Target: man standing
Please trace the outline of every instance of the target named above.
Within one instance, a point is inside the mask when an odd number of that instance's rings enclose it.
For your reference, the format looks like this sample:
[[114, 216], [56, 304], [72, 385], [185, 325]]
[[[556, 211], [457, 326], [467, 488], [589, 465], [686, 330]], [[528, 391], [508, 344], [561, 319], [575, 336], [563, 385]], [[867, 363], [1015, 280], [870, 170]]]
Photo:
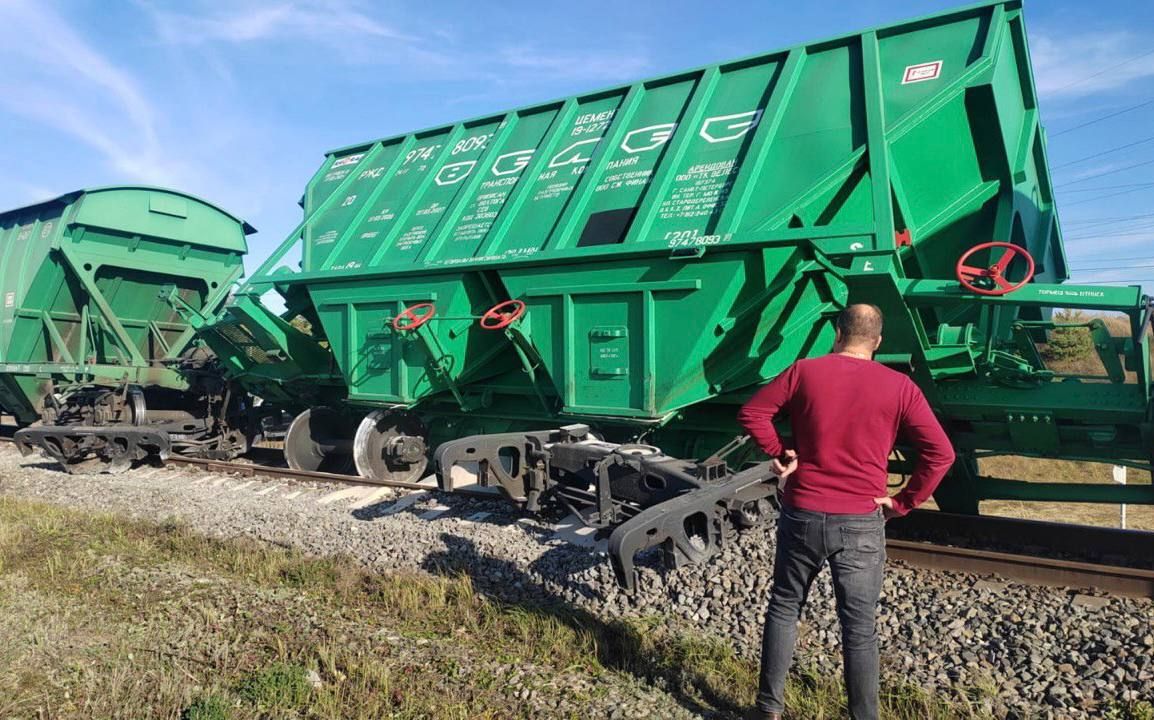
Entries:
[[[926, 500], [955, 460], [952, 446], [920, 390], [908, 377], [871, 360], [881, 342], [882, 314], [874, 305], [855, 304], [839, 313], [834, 351], [823, 357], [798, 361], [762, 389], [740, 410], [739, 421], [771, 459], [784, 485], [782, 510], [778, 522], [773, 585], [764, 628], [759, 690], [756, 705], [746, 716], [748, 720], [775, 720], [783, 712], [785, 680], [793, 657], [799, 619], [812, 581], [826, 562], [830, 564], [842, 637], [844, 672], [850, 715], [856, 720], [873, 720], [878, 717], [879, 664], [875, 614], [884, 575], [884, 520], [903, 515]], [[907, 486], [893, 498], [886, 495], [888, 458], [899, 435], [918, 452], [918, 464]], [[795, 448], [786, 449], [774, 427], [774, 419], [789, 416]]]

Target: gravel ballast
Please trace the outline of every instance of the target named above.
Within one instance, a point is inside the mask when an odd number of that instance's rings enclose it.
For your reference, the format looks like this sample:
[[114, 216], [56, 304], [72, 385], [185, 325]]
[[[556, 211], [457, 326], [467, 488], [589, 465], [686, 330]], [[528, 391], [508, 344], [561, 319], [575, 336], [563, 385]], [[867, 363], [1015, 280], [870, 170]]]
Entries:
[[[220, 537], [251, 537], [319, 555], [348, 554], [377, 569], [422, 569], [437, 573], [467, 573], [479, 590], [510, 603], [562, 601], [606, 620], [623, 616], [658, 617], [668, 626], [731, 641], [742, 655], [756, 659], [772, 567], [773, 526], [743, 532], [719, 557], [706, 564], [669, 571], [645, 567], [635, 599], [619, 592], [601, 547], [569, 542], [569, 535], [502, 502], [425, 492], [395, 498], [371, 489], [270, 479], [208, 475], [185, 469], [141, 469], [115, 476], [73, 476], [40, 458], [22, 458], [11, 447], [0, 447], [0, 494], [157, 521], [177, 517], [201, 532]], [[883, 674], [952, 696], [975, 686], [986, 690], [985, 708], [1000, 717], [1098, 718], [1113, 703], [1154, 699], [1154, 603], [1062, 589], [1017, 585], [961, 574], [916, 570], [890, 562], [879, 612]], [[840, 675], [839, 635], [828, 571], [822, 573], [813, 589], [799, 638], [798, 661], [824, 674]]]

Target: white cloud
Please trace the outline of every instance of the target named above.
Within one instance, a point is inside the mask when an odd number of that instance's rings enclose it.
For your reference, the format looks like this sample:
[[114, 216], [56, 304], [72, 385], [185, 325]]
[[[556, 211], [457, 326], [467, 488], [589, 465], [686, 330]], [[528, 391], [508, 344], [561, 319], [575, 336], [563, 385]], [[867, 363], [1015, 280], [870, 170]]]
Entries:
[[[651, 70], [648, 57], [633, 44], [608, 36], [597, 47], [504, 46], [505, 37], [486, 43], [447, 24], [416, 23], [397, 30], [382, 9], [352, 0], [191, 0], [184, 4], [136, 0], [139, 16], [109, 32], [85, 22], [65, 4], [40, 0], [0, 0], [0, 27], [19, 42], [0, 43], [0, 123], [19, 117], [32, 122], [3, 140], [8, 149], [17, 148], [25, 131], [48, 145], [33, 167], [13, 169], [21, 185], [7, 177], [0, 190], [14, 205], [94, 184], [134, 182], [174, 187], [203, 196], [251, 220], [263, 231], [253, 242], [255, 261], [295, 222], [293, 204], [323, 150], [324, 124], [309, 121], [309, 96], [290, 110], [275, 101], [300, 83], [285, 70], [293, 62], [308, 65], [310, 72], [344, 82], [349, 62], [392, 66], [372, 76], [384, 93], [415, 79], [425, 82], [422, 92], [447, 104], [471, 90], [479, 98], [508, 97], [544, 100], [557, 94], [528, 88], [553, 87], [558, 79], [577, 87], [631, 80]], [[365, 117], [359, 125], [346, 117], [338, 144], [380, 134], [375, 117]], [[387, 118], [402, 130], [405, 110]], [[258, 84], [261, 92], [249, 93], [246, 84]]]
[[1133, 164], [1132, 160], [1125, 160], [1105, 163], [1082, 169], [1072, 168], [1064, 168], [1060, 170], [1054, 171], [1056, 185], [1060, 187], [1079, 182], [1108, 176]]
[[0, 44], [0, 65], [6, 69], [0, 77], [0, 105], [11, 112], [44, 124], [70, 136], [100, 153], [113, 169], [134, 181], [163, 183], [173, 181], [174, 175], [159, 162], [161, 149], [157, 134], [157, 111], [132, 75], [92, 47], [64, 18], [43, 4], [26, 0], [10, 0], [0, 4], [0, 24], [20, 41]]
[[1148, 260], [1134, 259], [1142, 256], [1154, 236], [1154, 232], [1140, 238], [1136, 236], [1117, 238], [1104, 234], [1103, 238], [1085, 239], [1067, 243], [1069, 265], [1071, 269], [1071, 283], [1090, 284], [1104, 283], [1113, 285], [1128, 284], [1153, 284], [1154, 270], [1150, 266], [1154, 261], [1154, 256]]
[[652, 69], [648, 55], [639, 51], [604, 51], [593, 47], [577, 54], [529, 45], [486, 47], [475, 38], [456, 32], [452, 27], [427, 22], [418, 33], [402, 30], [375, 16], [376, 6], [356, 0], [244, 0], [225, 6], [203, 0], [178, 13], [150, 0], [137, 0], [153, 19], [162, 41], [170, 45], [221, 46], [261, 43], [311, 43], [325, 46], [325, 50], [309, 50], [320, 64], [341, 61], [372, 65], [390, 64], [403, 67], [407, 77], [431, 77], [459, 80], [469, 79], [501, 84], [546, 80], [586, 80], [591, 83], [635, 79]]
[[1152, 285], [1151, 276], [1149, 270], [1123, 270], [1119, 271], [1079, 272], [1075, 271], [1071, 273], [1070, 283], [1084, 285], [1107, 284], [1119, 286], [1124, 285]]
[[23, 204], [28, 205], [46, 201], [56, 198], [74, 189], [67, 187], [52, 187], [44, 185], [26, 183], [21, 181], [17, 181], [12, 184], [15, 192], [19, 193], [23, 200]]
[[324, 45], [327, 49], [322, 57], [333, 51], [345, 59], [361, 61], [412, 58], [415, 53], [422, 61], [437, 63], [442, 60], [437, 52], [420, 47], [421, 39], [402, 32], [370, 15], [353, 0], [244, 0], [223, 7], [218, 3], [193, 3], [193, 9], [177, 13], [149, 2], [142, 2], [142, 6], [152, 17], [164, 42], [175, 45], [242, 44], [256, 43], [301, 42]]
[[[1154, 232], [1114, 233], [1105, 231], [1094, 235], [1076, 235], [1068, 229], [1064, 229], [1064, 235], [1073, 235], [1074, 239], [1066, 239], [1065, 243], [1070, 265], [1076, 273], [1079, 267], [1129, 266], [1134, 263], [1113, 261], [1108, 258], [1103, 259], [1104, 255], [1131, 257], [1147, 252], [1154, 242]], [[1129, 271], [1132, 276], [1137, 271]], [[1129, 272], [1124, 269], [1119, 272]]]
[[590, 50], [584, 53], [576, 54], [541, 49], [533, 46], [522, 45], [504, 47], [498, 51], [498, 60], [508, 67], [554, 78], [575, 78], [607, 81], [618, 80], [635, 80], [651, 71], [652, 65], [647, 55], [636, 52], [599, 52]]
[[1072, 99], [1116, 90], [1136, 81], [1154, 76], [1154, 52], [1150, 52], [1149, 39], [1136, 34], [1124, 31], [1079, 33], [1071, 31], [1061, 36], [1044, 33], [1031, 34], [1030, 47], [1035, 77], [1039, 94], [1048, 99]]

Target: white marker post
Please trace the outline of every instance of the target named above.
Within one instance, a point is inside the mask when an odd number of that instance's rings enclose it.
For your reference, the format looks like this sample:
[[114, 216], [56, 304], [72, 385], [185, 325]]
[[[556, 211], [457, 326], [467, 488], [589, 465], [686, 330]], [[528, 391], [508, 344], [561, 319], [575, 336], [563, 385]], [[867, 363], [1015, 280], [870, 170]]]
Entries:
[[[1115, 465], [1112, 470], [1113, 472], [1113, 481], [1124, 486], [1127, 481], [1127, 467]], [[1126, 504], [1120, 504], [1120, 529], [1126, 529]]]

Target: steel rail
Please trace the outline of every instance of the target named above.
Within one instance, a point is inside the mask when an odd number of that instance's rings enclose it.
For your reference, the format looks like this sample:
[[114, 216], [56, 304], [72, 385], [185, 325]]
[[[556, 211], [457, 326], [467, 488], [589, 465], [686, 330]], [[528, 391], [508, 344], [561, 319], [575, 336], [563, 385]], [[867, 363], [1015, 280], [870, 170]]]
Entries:
[[887, 535], [895, 539], [928, 541], [938, 545], [955, 545], [964, 547], [1102, 564], [1114, 564], [1154, 570], [1154, 532], [987, 515], [971, 516], [923, 509], [887, 523]]
[[889, 557], [923, 568], [980, 574], [989, 574], [1024, 583], [1098, 589], [1119, 595], [1154, 598], [1154, 532], [1140, 531], [995, 516], [971, 516], [932, 511], [916, 511], [887, 525], [887, 548]]
[[[226, 472], [248, 477], [263, 476], [273, 478], [316, 481], [375, 487], [384, 487], [422, 491], [441, 491], [437, 483], [426, 483], [380, 480], [342, 474], [304, 470], [242, 462], [196, 458], [172, 455], [163, 461], [167, 464], [194, 467], [207, 472]], [[454, 494], [490, 499], [497, 499], [502, 497], [497, 489], [475, 490], [463, 488], [454, 491]]]
[[987, 574], [1027, 584], [1084, 588], [1091, 588], [1122, 596], [1154, 598], [1154, 571], [1144, 569], [1056, 559], [1026, 555], [943, 545], [927, 542], [887, 539], [887, 558], [904, 562], [919, 568], [977, 574]]

